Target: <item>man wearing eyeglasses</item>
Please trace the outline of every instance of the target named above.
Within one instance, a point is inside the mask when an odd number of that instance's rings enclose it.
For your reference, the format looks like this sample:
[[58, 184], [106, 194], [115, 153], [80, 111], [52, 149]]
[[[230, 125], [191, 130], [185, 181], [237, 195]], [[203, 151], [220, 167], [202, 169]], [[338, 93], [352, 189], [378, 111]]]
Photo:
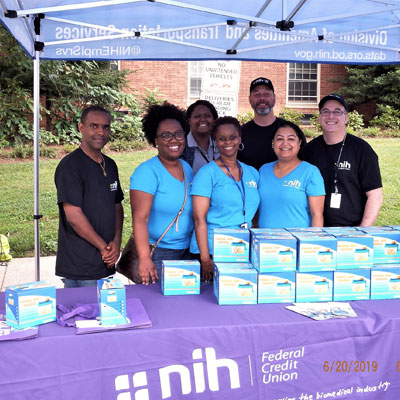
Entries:
[[321, 99], [319, 106], [319, 121], [322, 128], [323, 134], [309, 142], [303, 151], [303, 159], [318, 167], [324, 179], [326, 193], [324, 211], [324, 226], [372, 226], [375, 222], [383, 202], [382, 183], [377, 154], [366, 141], [346, 132], [346, 125], [348, 121], [348, 107], [344, 99], [336, 94], [331, 94]]

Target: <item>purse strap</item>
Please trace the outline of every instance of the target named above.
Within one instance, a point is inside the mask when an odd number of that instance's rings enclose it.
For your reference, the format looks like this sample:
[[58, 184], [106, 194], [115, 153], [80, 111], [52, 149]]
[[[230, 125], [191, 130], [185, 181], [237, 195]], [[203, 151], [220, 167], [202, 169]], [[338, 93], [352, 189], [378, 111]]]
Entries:
[[164, 237], [175, 222], [176, 220], [176, 232], [178, 232], [178, 226], [179, 218], [183, 212], [187, 201], [187, 186], [186, 177], [184, 169], [184, 167], [180, 163], [182, 170], [184, 183], [185, 191], [184, 200], [181, 208], [175, 217], [168, 226], [156, 242], [152, 247], [151, 254], [152, 255], [154, 251]]

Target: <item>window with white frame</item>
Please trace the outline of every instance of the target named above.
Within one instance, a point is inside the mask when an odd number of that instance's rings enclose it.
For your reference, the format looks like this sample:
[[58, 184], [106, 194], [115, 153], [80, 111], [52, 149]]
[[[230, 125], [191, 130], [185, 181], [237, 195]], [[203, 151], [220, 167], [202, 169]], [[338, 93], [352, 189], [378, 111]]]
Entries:
[[202, 61], [188, 61], [188, 68], [189, 86], [188, 101], [188, 105], [199, 99], [201, 94], [202, 75], [204, 62]]
[[302, 63], [288, 63], [288, 103], [296, 103], [317, 104], [318, 96], [318, 85], [319, 71], [318, 64]]

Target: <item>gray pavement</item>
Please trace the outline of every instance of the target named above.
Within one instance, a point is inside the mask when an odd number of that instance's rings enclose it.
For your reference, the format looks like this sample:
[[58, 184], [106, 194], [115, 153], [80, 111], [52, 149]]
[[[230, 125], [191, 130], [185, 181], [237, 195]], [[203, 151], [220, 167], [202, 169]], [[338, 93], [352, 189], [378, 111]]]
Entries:
[[[4, 291], [7, 286], [26, 283], [35, 281], [35, 262], [34, 258], [14, 258], [5, 265], [0, 265], [0, 291]], [[63, 283], [59, 277], [55, 275], [55, 256], [48, 257], [40, 257], [40, 279], [52, 284], [57, 288], [63, 288]], [[125, 285], [129, 283], [128, 279], [119, 274], [116, 274], [122, 281]]]

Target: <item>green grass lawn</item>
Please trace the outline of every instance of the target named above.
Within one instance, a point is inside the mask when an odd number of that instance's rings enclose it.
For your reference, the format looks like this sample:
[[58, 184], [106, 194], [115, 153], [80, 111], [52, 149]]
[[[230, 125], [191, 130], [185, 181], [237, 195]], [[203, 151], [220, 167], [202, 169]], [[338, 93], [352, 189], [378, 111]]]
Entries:
[[[33, 161], [16, 161], [12, 163], [0, 163], [0, 233], [10, 233], [9, 239], [12, 255], [16, 257], [25, 257], [33, 255], [34, 243], [33, 202]], [[400, 225], [400, 162], [400, 139], [370, 139], [369, 142], [379, 155], [384, 191], [384, 203], [376, 225], [385, 225], [389, 224]], [[41, 255], [54, 255], [57, 247], [58, 211], [54, 181], [54, 172], [59, 160], [40, 160], [40, 213], [44, 216], [40, 223], [40, 237]], [[127, 241], [131, 231], [131, 221], [129, 199], [129, 178], [135, 168], [141, 163], [155, 154], [155, 150], [148, 150], [129, 153], [111, 155], [118, 165], [121, 183], [125, 195], [124, 206], [125, 213], [123, 237], [123, 244]]]

